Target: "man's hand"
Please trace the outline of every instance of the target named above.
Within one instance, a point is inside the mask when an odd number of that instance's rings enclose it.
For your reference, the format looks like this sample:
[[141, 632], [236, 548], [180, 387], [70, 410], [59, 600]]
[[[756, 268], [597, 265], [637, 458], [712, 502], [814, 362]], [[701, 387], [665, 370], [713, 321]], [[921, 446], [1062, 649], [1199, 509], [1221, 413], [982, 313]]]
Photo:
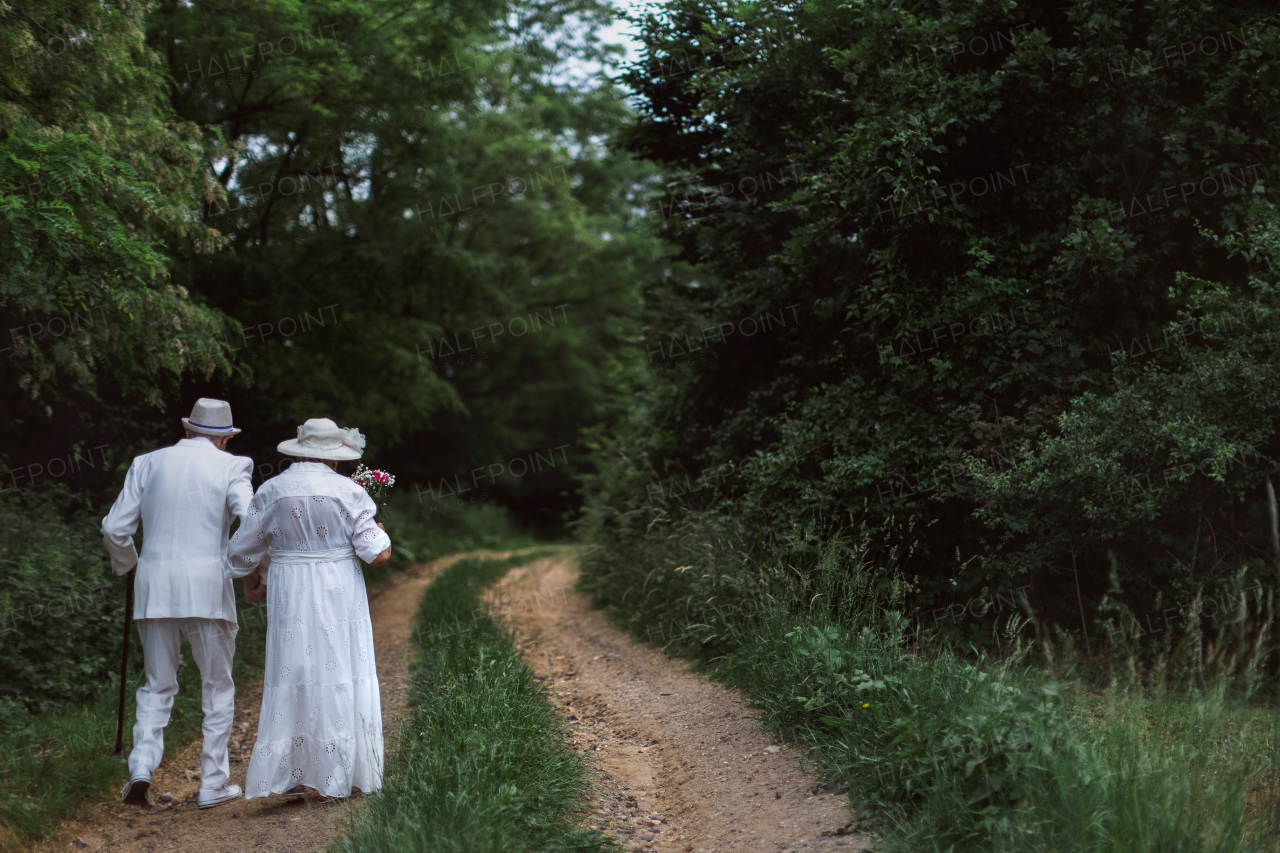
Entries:
[[[379, 566], [387, 562], [391, 555], [391, 547], [389, 547], [379, 554], [370, 564], [374, 566]], [[385, 532], [385, 526], [378, 521], [377, 526]]]
[[261, 582], [261, 577], [256, 570], [244, 578], [244, 588], [246, 601], [250, 603], [258, 603], [264, 601], [267, 596], [267, 585]]

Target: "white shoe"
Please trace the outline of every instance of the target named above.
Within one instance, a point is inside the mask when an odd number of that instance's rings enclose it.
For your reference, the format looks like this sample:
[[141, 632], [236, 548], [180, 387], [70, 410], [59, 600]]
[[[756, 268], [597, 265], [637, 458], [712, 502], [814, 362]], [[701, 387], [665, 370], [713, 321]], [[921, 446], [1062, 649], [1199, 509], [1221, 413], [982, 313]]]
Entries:
[[147, 795], [150, 785], [150, 776], [136, 775], [122, 788], [121, 796], [124, 803], [132, 805], [149, 805]]
[[225, 788], [225, 794], [206, 799], [200, 799], [197, 806], [201, 809], [210, 808], [233, 801], [241, 797], [242, 793], [242, 789], [237, 785], [230, 785]]

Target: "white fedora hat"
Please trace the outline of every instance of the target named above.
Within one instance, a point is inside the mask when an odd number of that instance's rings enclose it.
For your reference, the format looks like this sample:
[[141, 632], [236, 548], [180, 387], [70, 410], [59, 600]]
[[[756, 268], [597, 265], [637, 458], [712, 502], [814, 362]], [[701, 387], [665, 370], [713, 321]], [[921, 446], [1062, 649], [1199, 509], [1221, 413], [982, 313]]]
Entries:
[[365, 446], [365, 438], [356, 428], [340, 428], [331, 418], [308, 419], [304, 424], [298, 427], [297, 438], [281, 442], [277, 448], [282, 454], [296, 458], [301, 457], [339, 461], [360, 459]]
[[189, 418], [181, 418], [184, 425], [190, 432], [211, 436], [225, 436], [239, 434], [241, 430], [233, 426], [231, 409], [228, 402], [212, 398], [201, 398], [196, 401]]

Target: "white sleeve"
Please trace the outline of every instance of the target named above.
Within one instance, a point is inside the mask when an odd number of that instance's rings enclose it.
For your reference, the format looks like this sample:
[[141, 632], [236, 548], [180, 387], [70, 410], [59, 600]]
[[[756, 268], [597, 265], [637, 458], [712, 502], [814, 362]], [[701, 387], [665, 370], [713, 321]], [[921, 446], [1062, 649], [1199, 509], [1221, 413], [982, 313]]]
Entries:
[[351, 543], [357, 556], [366, 563], [371, 563], [378, 555], [391, 546], [390, 537], [378, 527], [374, 517], [377, 509], [376, 505], [372, 499], [364, 490], [357, 487], [355, 496], [350, 500], [350, 509], [353, 519]]
[[269, 552], [271, 536], [264, 528], [268, 513], [260, 492], [249, 501], [245, 516], [236, 532], [231, 538], [228, 551], [231, 578], [246, 577], [260, 566]]
[[253, 490], [251, 481], [252, 461], [249, 457], [233, 457], [231, 482], [228, 490], [227, 505], [231, 512], [244, 524], [249, 504], [253, 497]]
[[142, 476], [140, 469], [140, 459], [135, 459], [127, 473], [123, 487], [107, 516], [103, 520], [101, 529], [105, 545], [110, 555], [114, 572], [118, 575], [124, 575], [138, 564], [138, 554], [133, 537], [141, 520]]

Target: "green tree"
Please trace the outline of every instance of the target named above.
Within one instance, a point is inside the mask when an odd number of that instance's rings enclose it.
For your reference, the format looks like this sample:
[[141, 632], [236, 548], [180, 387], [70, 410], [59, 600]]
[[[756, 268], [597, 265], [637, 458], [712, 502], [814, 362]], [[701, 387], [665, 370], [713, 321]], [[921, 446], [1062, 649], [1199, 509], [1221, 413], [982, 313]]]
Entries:
[[73, 445], [108, 440], [117, 459], [116, 442], [144, 431], [185, 372], [209, 376], [230, 364], [214, 343], [224, 324], [221, 315], [198, 302], [171, 280], [165, 244], [185, 243], [194, 253], [216, 248], [219, 235], [195, 217], [198, 200], [211, 196], [199, 168], [196, 127], [174, 118], [164, 97], [164, 75], [143, 42], [144, 3], [41, 2], [0, 9], [0, 93], [0, 320], [3, 324], [1, 379], [7, 414], [0, 428], [10, 465], [28, 465], [71, 453]]
[[[657, 203], [667, 216], [665, 234], [713, 277], [654, 290], [650, 304], [690, 306], [701, 320], [670, 313], [648, 336], [649, 345], [693, 335], [717, 354], [662, 376], [641, 401], [635, 428], [606, 443], [609, 482], [657, 480], [677, 472], [696, 477], [764, 451], [794, 462], [716, 481], [714, 505], [759, 530], [801, 529], [809, 517], [869, 513], [885, 551], [916, 541], [905, 571], [922, 579], [922, 600], [976, 591], [1009, 568], [994, 561], [1001, 538], [973, 514], [980, 501], [965, 460], [983, 456], [994, 470], [1007, 470], [1085, 392], [1106, 395], [1118, 386], [1112, 362], [1191, 308], [1196, 289], [1178, 274], [1215, 281], [1225, 292], [1249, 299], [1247, 264], [1224, 247], [1199, 239], [1197, 223], [1226, 235], [1242, 231], [1257, 200], [1275, 193], [1275, 10], [1263, 3], [1047, 3], [819, 2], [802, 4], [681, 1], [643, 19], [646, 54], [627, 76], [642, 112], [630, 146], [680, 176]], [[1075, 602], [1060, 595], [1062, 558], [1027, 562], [1039, 607], [1075, 617]], [[1087, 597], [1106, 590], [1108, 565], [1104, 549], [1078, 559]], [[1172, 571], [1172, 562], [1130, 552], [1127, 569]], [[774, 322], [749, 337], [744, 321], [781, 316], [794, 304], [797, 323]], [[633, 488], [606, 490], [615, 502], [645, 497]], [[1257, 542], [1264, 532], [1255, 525], [1243, 534]]]
[[[578, 430], [603, 416], [606, 367], [626, 339], [638, 278], [653, 274], [663, 259], [652, 236], [632, 226], [638, 191], [652, 171], [607, 143], [630, 116], [616, 87], [602, 78], [588, 86], [570, 79], [584, 68], [611, 66], [615, 50], [599, 43], [595, 32], [612, 14], [601, 2], [440, 4], [379, 2], [304, 3], [274, 0], [265, 4], [236, 2], [162, 3], [151, 16], [150, 42], [169, 62], [173, 108], [203, 128], [212, 148], [204, 165], [226, 192], [226, 201], [206, 207], [203, 220], [226, 234], [233, 249], [212, 257], [184, 257], [181, 282], [243, 325], [243, 334], [225, 341], [253, 374], [248, 384], [232, 377], [222, 389], [250, 429], [240, 445], [260, 461], [264, 477], [276, 470], [275, 444], [305, 418], [324, 414], [361, 427], [370, 437], [370, 456], [425, 487], [424, 505], [460, 497], [438, 487], [442, 479], [466, 481], [464, 501], [501, 499], [533, 522], [554, 526], [575, 503]], [[539, 471], [523, 474], [513, 459], [532, 458]]]
[[1159, 567], [1162, 571], [1125, 579], [1145, 598], [1155, 589], [1167, 600], [1185, 600], [1233, 576], [1245, 561], [1273, 581], [1275, 548], [1269, 537], [1271, 519], [1263, 495], [1275, 467], [1280, 406], [1274, 391], [1280, 378], [1280, 330], [1276, 282], [1280, 266], [1280, 219], [1270, 207], [1259, 209], [1247, 233], [1220, 238], [1209, 234], [1206, 240], [1249, 266], [1248, 286], [1242, 289], [1181, 274], [1177, 283], [1188, 299], [1179, 319], [1141, 343], [1143, 351], [1118, 357], [1112, 387], [1076, 397], [1051, 434], [1021, 448], [1009, 465], [998, 468], [981, 459], [970, 460], [982, 516], [1000, 533], [1000, 554], [989, 562], [1009, 574], [1030, 572], [1040, 565], [1069, 564], [1073, 558], [1115, 555], [1127, 566]]

